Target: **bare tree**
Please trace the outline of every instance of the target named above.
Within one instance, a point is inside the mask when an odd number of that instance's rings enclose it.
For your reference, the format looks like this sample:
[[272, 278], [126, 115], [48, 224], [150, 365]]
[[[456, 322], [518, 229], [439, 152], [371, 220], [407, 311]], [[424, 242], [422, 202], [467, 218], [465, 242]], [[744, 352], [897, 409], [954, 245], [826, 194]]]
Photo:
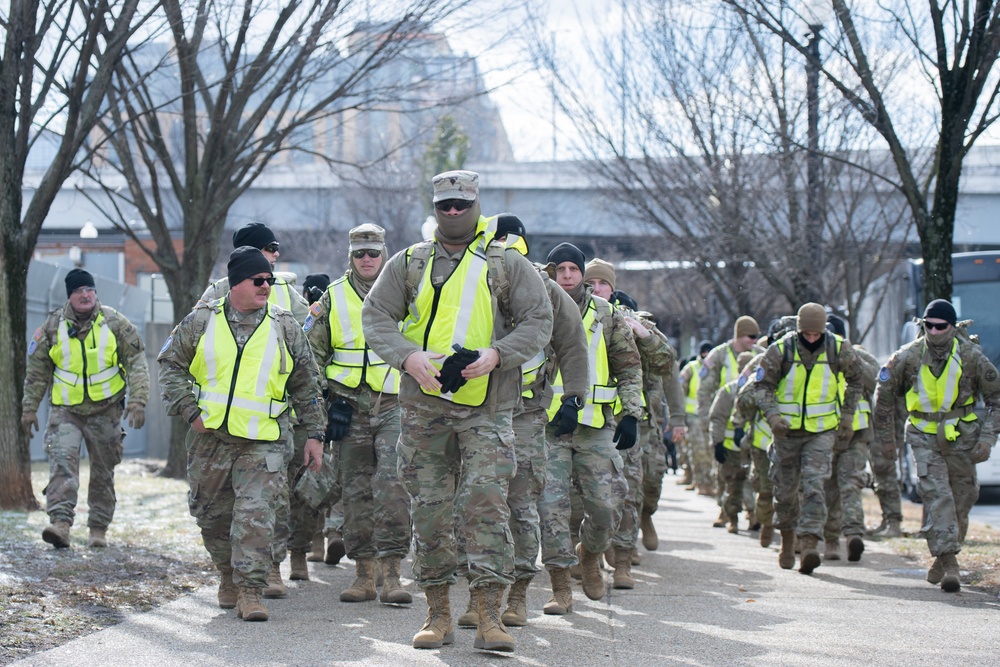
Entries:
[[[896, 173], [891, 183], [905, 199], [918, 233], [925, 266], [924, 299], [951, 298], [952, 289], [951, 259], [955, 216], [963, 160], [975, 142], [996, 121], [1000, 80], [994, 68], [1000, 48], [1000, 3], [985, 1], [958, 3], [914, 3], [898, 0], [856, 6], [841, 0], [830, 0], [834, 15], [827, 26], [819, 16], [803, 14], [806, 3], [791, 3], [786, 0], [723, 0], [724, 4], [780, 38], [804, 59], [816, 60], [801, 37], [805, 25], [822, 26], [823, 45], [831, 56], [814, 64], [843, 97], [882, 138], [892, 159]], [[929, 169], [921, 169], [925, 159], [929, 159]]]
[[[0, 172], [0, 284], [0, 348], [7, 350], [0, 383], [0, 505], [0, 509], [34, 509], [38, 506], [31, 487], [29, 442], [18, 427], [25, 372], [26, 348], [24, 334], [27, 318], [25, 280], [41, 227], [58, 191], [72, 171], [79, 152], [101, 114], [105, 93], [111, 84], [113, 72], [133, 31], [142, 21], [136, 0], [114, 2], [54, 1], [44, 2], [11, 0], [5, 15], [0, 14], [0, 29], [3, 33], [3, 51], [0, 66], [0, 152], [4, 157]], [[26, 163], [32, 150], [50, 150], [51, 161], [26, 206], [22, 198]]]

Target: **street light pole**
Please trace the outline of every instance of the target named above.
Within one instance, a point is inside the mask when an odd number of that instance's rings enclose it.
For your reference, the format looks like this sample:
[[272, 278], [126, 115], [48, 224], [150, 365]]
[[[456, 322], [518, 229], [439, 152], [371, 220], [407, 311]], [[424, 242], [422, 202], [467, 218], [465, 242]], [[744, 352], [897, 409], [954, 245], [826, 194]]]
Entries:
[[808, 245], [811, 278], [808, 289], [811, 300], [817, 301], [821, 299], [819, 286], [815, 281], [819, 279], [822, 264], [823, 220], [823, 194], [822, 159], [819, 149], [819, 105], [820, 35], [822, 24], [809, 24], [808, 55], [806, 62], [807, 110], [808, 119], [807, 142], [806, 238]]

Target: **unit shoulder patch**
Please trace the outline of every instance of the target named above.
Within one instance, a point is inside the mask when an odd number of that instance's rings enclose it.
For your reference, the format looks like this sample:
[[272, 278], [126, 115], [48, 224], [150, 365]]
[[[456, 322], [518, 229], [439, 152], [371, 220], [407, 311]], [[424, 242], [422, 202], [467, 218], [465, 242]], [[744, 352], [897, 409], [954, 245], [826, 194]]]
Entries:
[[878, 379], [881, 382], [887, 382], [890, 378], [890, 370], [888, 366], [883, 366], [879, 372]]
[[758, 367], [756, 373], [755, 377], [757, 382], [759, 382], [763, 380], [765, 373], [765, 369], [762, 367]]

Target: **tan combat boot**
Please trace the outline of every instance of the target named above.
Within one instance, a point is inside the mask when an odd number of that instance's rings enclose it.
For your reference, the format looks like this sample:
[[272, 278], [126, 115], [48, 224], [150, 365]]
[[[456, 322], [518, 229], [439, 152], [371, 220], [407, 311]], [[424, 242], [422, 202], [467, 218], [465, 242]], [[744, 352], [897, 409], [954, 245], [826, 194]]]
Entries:
[[403, 586], [401, 579], [401, 558], [396, 555], [379, 559], [380, 570], [384, 576], [379, 601], [386, 604], [412, 604], [412, 596]]
[[241, 586], [238, 593], [237, 600], [237, 617], [246, 621], [267, 621], [269, 617], [268, 609], [264, 605], [261, 600], [261, 589]]
[[577, 545], [576, 552], [583, 570], [583, 577], [582, 586], [587, 597], [593, 600], [601, 600], [604, 596], [606, 592], [606, 584], [601, 573], [600, 562], [600, 553], [590, 553], [582, 543]]
[[940, 583], [944, 576], [944, 570], [941, 562], [940, 557], [936, 557], [932, 565], [928, 570], [926, 577], [926, 582], [936, 585]]
[[280, 571], [280, 565], [274, 562], [272, 569], [267, 578], [267, 587], [263, 589], [263, 597], [268, 598], [286, 598], [288, 593], [287, 588], [283, 582]]
[[713, 522], [712, 526], [718, 528], [725, 528], [728, 522], [728, 518], [724, 511], [721, 509], [718, 518]]
[[847, 547], [847, 560], [850, 562], [857, 562], [861, 560], [861, 556], [865, 549], [865, 546], [862, 537], [859, 535], [846, 535]]
[[572, 611], [572, 596], [570, 572], [568, 568], [556, 568], [549, 569], [549, 573], [553, 595], [543, 608], [543, 613], [547, 615], [565, 615]]
[[760, 545], [765, 548], [769, 547], [773, 541], [774, 529], [772, 524], [765, 524], [767, 525], [762, 525], [759, 539]]
[[883, 537], [890, 538], [901, 537], [903, 534], [901, 528], [900, 521], [897, 519], [890, 519], [886, 521], [886, 527], [882, 535]]
[[[569, 571], [573, 579], [582, 580], [583, 572], [581, 564], [579, 562], [569, 567]], [[578, 536], [571, 536], [572, 542], [574, 553], [579, 542]]]
[[478, 612], [479, 622], [473, 648], [492, 651], [513, 652], [515, 647], [514, 639], [507, 633], [506, 628], [501, 620], [500, 608], [505, 586], [493, 583], [479, 588], [479, 608]]
[[961, 587], [959, 566], [958, 566], [956, 554], [942, 554], [939, 558], [943, 572], [943, 577], [940, 583], [941, 589], [946, 592], [953, 593], [959, 591]]
[[823, 560], [830, 561], [836, 561], [841, 559], [839, 536], [825, 540], [825, 550], [823, 556]]
[[634, 567], [641, 565], [641, 556], [638, 551], [637, 547], [633, 547], [630, 552], [631, 565]]
[[93, 548], [103, 548], [107, 547], [106, 530], [107, 529], [90, 527], [89, 532], [88, 547]]
[[322, 532], [318, 531], [312, 540], [307, 558], [307, 562], [324, 562], [325, 550], [324, 538]]
[[70, 533], [71, 523], [64, 521], [55, 521], [45, 528], [42, 533], [43, 541], [51, 544], [56, 548], [70, 548]]
[[501, 617], [501, 622], [507, 626], [522, 627], [527, 625], [526, 596], [526, 592], [531, 580], [529, 579], [517, 579], [510, 588], [507, 600], [507, 607]]
[[221, 609], [232, 609], [237, 607], [238, 597], [238, 590], [233, 581], [233, 569], [228, 569], [220, 571], [220, 582], [217, 595], [218, 605]]
[[697, 489], [698, 495], [715, 498], [716, 496], [716, 492], [713, 484], [698, 484]]
[[[604, 560], [607, 564], [609, 569], [613, 570], [615, 566], [615, 561], [616, 557], [615, 548], [613, 545], [609, 545], [603, 554]], [[581, 568], [581, 576], [582, 574], [582, 566]], [[630, 557], [631, 560], [631, 554]]]
[[454, 640], [449, 595], [449, 586], [445, 584], [430, 586], [424, 589], [427, 598], [429, 610], [427, 618], [422, 628], [413, 638], [412, 643], [413, 648], [439, 648], [445, 644], [452, 644]]
[[306, 554], [305, 552], [300, 552], [292, 551], [290, 559], [290, 580], [309, 581], [309, 576]]
[[631, 549], [627, 548], [616, 548], [615, 561], [616, 564], [613, 575], [613, 588], [629, 590], [634, 588], [635, 582], [631, 574], [631, 569], [632, 565], [631, 558]]
[[478, 589], [471, 588], [471, 581], [470, 583], [469, 593], [470, 597], [469, 602], [466, 612], [461, 615], [457, 621], [457, 625], [462, 628], [473, 628], [478, 627], [479, 621], [479, 615]]
[[656, 551], [659, 543], [658, 536], [653, 522], [651, 513], [642, 512], [640, 525], [643, 547], [648, 551]]
[[377, 596], [374, 573], [375, 563], [373, 558], [358, 558], [355, 563], [356, 567], [356, 578], [352, 585], [343, 591], [340, 596], [340, 602], [359, 602], [375, 600]]
[[325, 555], [324, 562], [329, 565], [337, 565], [346, 554], [346, 548], [341, 533], [337, 532], [331, 534], [328, 540], [327, 550]]
[[738, 514], [728, 515], [728, 525], [727, 532], [733, 534], [738, 534]]
[[688, 486], [692, 484], [693, 480], [693, 475], [690, 467], [686, 467], [684, 470], [684, 474], [682, 478], [676, 482], [677, 485], [682, 486]]
[[794, 530], [781, 530], [780, 533], [782, 542], [778, 560], [779, 566], [783, 569], [793, 569], [795, 562], [795, 554], [794, 550], [795, 538]]
[[811, 574], [821, 563], [820, 555], [817, 548], [818, 538], [812, 535], [803, 535], [800, 539], [801, 550], [799, 572], [803, 574]]

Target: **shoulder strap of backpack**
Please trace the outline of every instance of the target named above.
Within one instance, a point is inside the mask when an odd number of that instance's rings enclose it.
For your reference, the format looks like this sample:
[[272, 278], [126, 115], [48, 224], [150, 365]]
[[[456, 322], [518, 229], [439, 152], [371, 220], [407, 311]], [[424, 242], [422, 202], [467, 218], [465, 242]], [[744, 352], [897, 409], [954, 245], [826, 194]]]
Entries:
[[407, 256], [407, 273], [406, 277], [407, 297], [407, 303], [412, 303], [419, 289], [420, 283], [422, 279], [433, 250], [433, 241], [423, 241], [411, 247]]
[[510, 286], [506, 264], [506, 247], [498, 241], [493, 241], [488, 244], [486, 251], [488, 270], [487, 274], [490, 291], [496, 299], [502, 316], [509, 322], [512, 317], [510, 305]]

